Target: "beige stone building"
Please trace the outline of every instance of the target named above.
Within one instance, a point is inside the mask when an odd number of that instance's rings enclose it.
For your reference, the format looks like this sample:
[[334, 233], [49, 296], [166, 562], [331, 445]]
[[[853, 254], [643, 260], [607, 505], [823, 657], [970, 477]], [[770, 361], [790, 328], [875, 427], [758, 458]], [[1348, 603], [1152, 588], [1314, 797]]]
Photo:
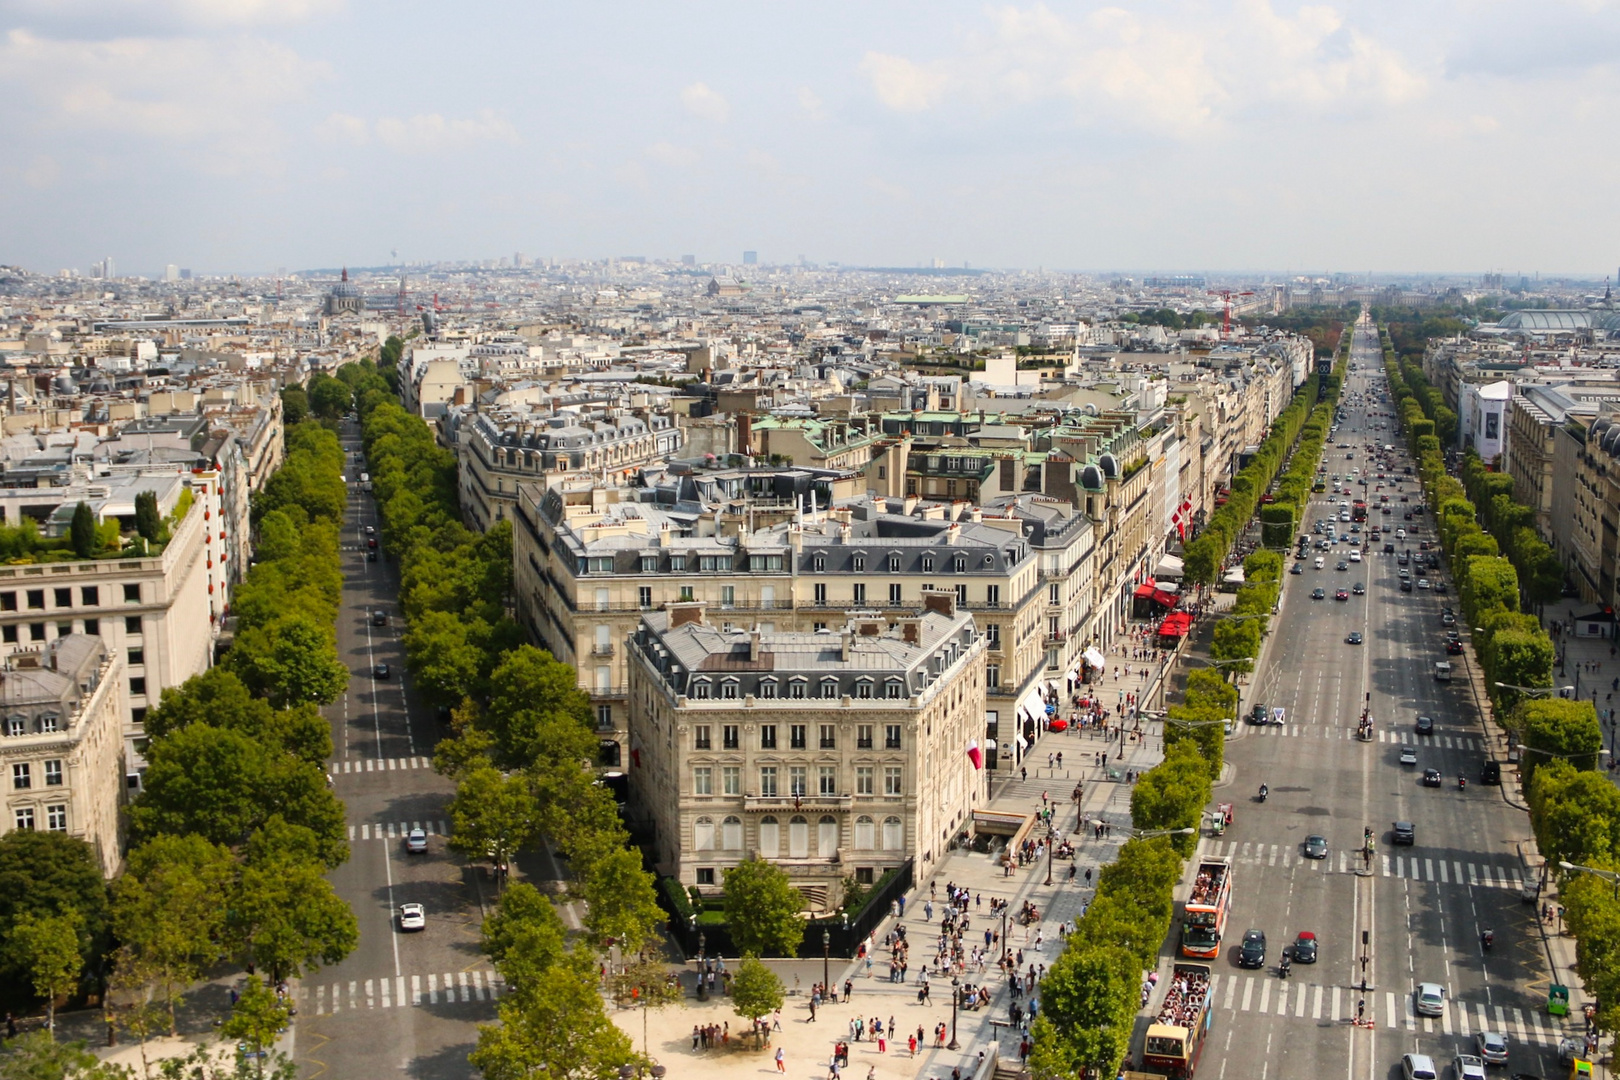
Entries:
[[95, 850], [105, 875], [112, 876], [121, 865], [120, 807], [123, 801], [125, 688], [122, 657], [98, 637], [75, 633], [54, 639], [38, 648], [10, 653], [0, 668], [0, 756], [4, 762], [4, 807], [0, 831], [31, 830], [58, 832], [85, 839]]
[[[1061, 646], [1089, 602], [1090, 529], [1064, 523], [1069, 515], [1001, 507], [988, 514], [966, 503], [942, 504], [911, 498], [853, 498], [806, 513], [794, 497], [774, 497], [765, 482], [785, 475], [779, 470], [725, 470], [757, 486], [757, 497], [686, 505], [627, 501], [637, 490], [522, 490], [514, 533], [514, 579], [518, 617], [535, 640], [578, 671], [581, 688], [591, 693], [608, 763], [618, 761], [629, 718], [628, 667], [622, 644], [644, 615], [672, 603], [706, 602], [709, 621], [724, 629], [759, 627], [764, 632], [812, 631], [840, 626], [850, 613], [868, 613], [892, 623], [919, 611], [931, 589], [952, 592], [959, 610], [973, 612], [984, 646], [990, 711], [1007, 718], [1047, 674], [1049, 638]], [[1077, 586], [1061, 583], [1056, 604], [1038, 566], [1037, 543], [1045, 543], [1049, 527], [1054, 543], [1081, 563]]]
[[629, 782], [632, 810], [653, 832], [659, 870], [690, 886], [720, 886], [725, 869], [753, 856], [770, 860], [785, 869], [815, 903], [835, 905], [843, 876], [868, 884], [911, 858], [921, 877], [944, 855], [952, 838], [970, 827], [971, 811], [984, 800], [985, 773], [971, 763], [969, 742], [983, 739], [985, 641], [969, 613], [956, 611], [952, 591], [929, 593], [926, 609], [890, 624], [880, 617], [852, 615], [817, 633], [720, 628], [707, 619], [704, 604], [679, 604], [645, 615], [627, 644], [631, 702]]

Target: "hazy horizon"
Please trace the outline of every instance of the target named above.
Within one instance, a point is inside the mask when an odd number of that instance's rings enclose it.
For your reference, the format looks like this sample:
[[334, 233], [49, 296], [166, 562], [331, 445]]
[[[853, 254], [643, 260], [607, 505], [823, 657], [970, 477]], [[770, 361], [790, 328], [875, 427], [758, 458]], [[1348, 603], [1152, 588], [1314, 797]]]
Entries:
[[630, 254], [729, 263], [756, 249], [762, 262], [909, 268], [934, 260], [992, 270], [1115, 267], [1240, 275], [1358, 273], [1474, 277], [1486, 272], [1602, 280], [1620, 259], [1603, 241], [1620, 221], [1605, 188], [1615, 156], [1600, 132], [1620, 99], [1620, 5], [1598, 0], [1528, 5], [1457, 0], [1430, 5], [1147, 2], [1124, 9], [1086, 3], [990, 6], [980, 4], [597, 6], [495, 2], [475, 8], [368, 0], [0, 0], [0, 74], [13, 102], [0, 126], [10, 148], [0, 200], [11, 226], [0, 260], [48, 273], [112, 257], [120, 273], [156, 274], [170, 262], [206, 274], [510, 257], [597, 259]]

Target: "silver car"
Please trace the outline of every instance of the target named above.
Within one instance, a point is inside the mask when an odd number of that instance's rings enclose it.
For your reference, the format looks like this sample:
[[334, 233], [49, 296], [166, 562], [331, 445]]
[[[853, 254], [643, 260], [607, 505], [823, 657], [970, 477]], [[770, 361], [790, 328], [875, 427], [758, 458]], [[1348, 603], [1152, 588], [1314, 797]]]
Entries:
[[1428, 1017], [1441, 1017], [1444, 1012], [1445, 990], [1440, 984], [1425, 982], [1418, 985], [1414, 995], [1414, 1007], [1417, 1015]]
[[1485, 1063], [1477, 1056], [1466, 1054], [1458, 1054], [1453, 1061], [1453, 1075], [1456, 1080], [1486, 1080]]
[[1505, 1034], [1491, 1031], [1481, 1031], [1476, 1036], [1476, 1047], [1478, 1055], [1486, 1062], [1493, 1064], [1505, 1064], [1508, 1060], [1508, 1043]]

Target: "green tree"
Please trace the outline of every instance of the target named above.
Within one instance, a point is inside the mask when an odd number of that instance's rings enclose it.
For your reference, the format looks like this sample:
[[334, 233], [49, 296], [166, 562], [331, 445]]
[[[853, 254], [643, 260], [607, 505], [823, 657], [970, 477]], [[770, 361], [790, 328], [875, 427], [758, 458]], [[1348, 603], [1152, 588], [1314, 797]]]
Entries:
[[167, 1008], [170, 1035], [178, 1034], [176, 1010], [186, 987], [201, 978], [204, 970], [224, 955], [219, 943], [224, 923], [220, 900], [233, 876], [235, 864], [228, 851], [196, 835], [158, 837], [131, 852], [127, 871], [113, 883], [112, 925], [115, 936], [122, 942], [128, 964], [149, 973], [157, 996]]
[[319, 863], [292, 859], [270, 859], [243, 865], [229, 896], [225, 941], [240, 963], [251, 964], [277, 982], [317, 968], [341, 962], [356, 947], [359, 929], [351, 908], [334, 892]]
[[664, 916], [657, 902], [653, 876], [643, 869], [640, 851], [635, 848], [624, 848], [592, 861], [578, 890], [587, 903], [585, 926], [599, 942], [616, 941], [624, 953], [640, 952]]
[[34, 992], [46, 1001], [48, 1030], [54, 1035], [55, 1001], [75, 990], [84, 967], [80, 937], [82, 922], [75, 912], [38, 916], [24, 912], [13, 922], [6, 944], [8, 952], [14, 952]]
[[70, 546], [79, 559], [91, 559], [96, 552], [97, 530], [97, 523], [94, 513], [88, 504], [81, 501], [76, 505], [69, 529]]
[[732, 942], [740, 954], [790, 956], [795, 955], [804, 933], [804, 921], [798, 916], [804, 905], [803, 896], [793, 887], [787, 874], [772, 863], [753, 857], [724, 872], [725, 909]]
[[137, 533], [151, 544], [159, 542], [163, 524], [155, 493], [150, 491], [142, 491], [137, 493], [135, 501], [135, 523]]
[[275, 709], [262, 697], [256, 697], [229, 667], [216, 666], [176, 687], [164, 689], [159, 705], [148, 712], [144, 727], [149, 739], [159, 740], [192, 724], [205, 724], [242, 733], [266, 748], [279, 748], [310, 764], [321, 766], [332, 755], [331, 724], [311, 703], [285, 709]]
[[466, 622], [453, 612], [429, 610], [415, 616], [406, 630], [404, 642], [414, 687], [424, 700], [435, 706], [451, 707], [478, 691], [484, 652], [470, 640]]
[[[8, 940], [19, 919], [26, 915], [42, 917], [70, 913], [80, 921], [83, 960], [92, 964], [106, 945], [108, 910], [107, 890], [95, 851], [85, 840], [62, 833], [14, 829], [0, 837], [0, 941]], [[0, 948], [0, 973], [21, 983], [25, 978], [17, 953]]]
[[780, 1009], [785, 999], [785, 989], [779, 976], [756, 957], [745, 953], [734, 975], [731, 991], [734, 1008], [738, 1015], [748, 1019], [756, 1026], [761, 1019]]
[[1131, 800], [1132, 821], [1136, 828], [1146, 830], [1192, 828], [1192, 834], [1175, 836], [1171, 842], [1184, 857], [1191, 854], [1197, 842], [1196, 830], [1201, 820], [1203, 807], [1211, 798], [1212, 782], [1207, 763], [1190, 740], [1167, 745], [1163, 762], [1142, 774], [1132, 791]]
[[283, 427], [291, 427], [303, 422], [308, 417], [310, 410], [309, 399], [303, 387], [290, 385], [283, 388], [280, 393], [283, 409]]
[[482, 722], [495, 738], [495, 763], [508, 768], [525, 768], [540, 763], [565, 763], [593, 759], [596, 753], [588, 696], [579, 690], [574, 668], [556, 661], [550, 653], [526, 645], [509, 653], [490, 675], [490, 701]]
[[1032, 1028], [1034, 1047], [1030, 1061], [1032, 1071], [1041, 1076], [1114, 1076], [1129, 1049], [1134, 1022], [1138, 974], [1135, 958], [1125, 948], [1090, 945], [1066, 948], [1042, 981], [1042, 1008]]
[[481, 934], [483, 950], [511, 986], [526, 985], [545, 976], [548, 971], [561, 961], [566, 952], [566, 930], [551, 901], [528, 882], [517, 881], [504, 890], [494, 911], [484, 921]]
[[573, 950], [543, 976], [514, 988], [498, 1005], [499, 1025], [480, 1025], [478, 1043], [468, 1058], [487, 1080], [531, 1080], [538, 1075], [596, 1080], [615, 1080], [622, 1065], [637, 1060], [630, 1038], [607, 1017], [598, 987], [596, 959], [586, 950]]
[[527, 777], [521, 774], [506, 776], [492, 766], [484, 765], [473, 769], [461, 779], [449, 807], [452, 829], [449, 846], [468, 859], [487, 860], [503, 868], [514, 853], [539, 833], [540, 807]]
[[354, 396], [351, 387], [342, 380], [318, 372], [311, 376], [306, 388], [311, 410], [317, 417], [327, 420], [335, 420], [349, 412], [353, 408]]
[[57, 1043], [49, 1031], [35, 1031], [21, 1034], [0, 1044], [0, 1080], [128, 1080], [128, 1074], [120, 1067], [102, 1062], [86, 1048], [86, 1042]]
[[1540, 850], [1551, 865], [1565, 861], [1586, 866], [1613, 866], [1620, 862], [1620, 792], [1603, 772], [1588, 770], [1579, 770], [1566, 760], [1554, 759], [1537, 767], [1528, 792], [1532, 823]]
[[304, 703], [328, 704], [338, 699], [347, 687], [350, 673], [337, 656], [333, 629], [302, 613], [295, 612], [279, 619], [265, 628], [253, 628], [239, 634], [226, 662], [251, 691], [265, 695], [273, 706], [281, 708]]
[[264, 1076], [265, 1054], [274, 1046], [280, 1032], [288, 1026], [290, 1011], [261, 979], [250, 976], [245, 982], [229, 1016], [221, 1027], [221, 1034], [226, 1038], [238, 1040], [243, 1048], [245, 1058], [253, 1063], [256, 1076]]

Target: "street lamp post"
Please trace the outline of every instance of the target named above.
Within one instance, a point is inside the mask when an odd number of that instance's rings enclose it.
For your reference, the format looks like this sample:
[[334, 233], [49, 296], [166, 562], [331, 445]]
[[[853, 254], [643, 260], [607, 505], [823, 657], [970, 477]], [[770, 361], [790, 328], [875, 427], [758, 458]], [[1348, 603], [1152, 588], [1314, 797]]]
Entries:
[[1608, 870], [1583, 866], [1564, 861], [1560, 861], [1558, 865], [1566, 871], [1574, 873], [1585, 873], [1611, 882], [1614, 886], [1614, 899], [1620, 902], [1620, 873]]
[[1163, 836], [1192, 835], [1198, 831], [1194, 826], [1175, 829], [1147, 830], [1131, 830], [1130, 839], [1150, 839]]
[[829, 971], [830, 955], [830, 929], [823, 928], [824, 964], [823, 992], [830, 998], [830, 975]]
[[959, 978], [953, 974], [951, 981], [952, 991], [952, 1007], [951, 1038], [947, 1048], [954, 1051], [960, 1049], [957, 1037], [957, 1010], [959, 1002]]
[[1048, 859], [1047, 874], [1045, 884], [1050, 887], [1053, 883], [1052, 876], [1053, 867], [1054, 847], [1053, 840], [1056, 832], [1048, 824], [1047, 851]]
[[1003, 968], [1008, 955], [1007, 931], [1008, 907], [1003, 906], [1001, 914], [1002, 929], [1001, 930], [1001, 939], [1002, 953], [1001, 957]]

